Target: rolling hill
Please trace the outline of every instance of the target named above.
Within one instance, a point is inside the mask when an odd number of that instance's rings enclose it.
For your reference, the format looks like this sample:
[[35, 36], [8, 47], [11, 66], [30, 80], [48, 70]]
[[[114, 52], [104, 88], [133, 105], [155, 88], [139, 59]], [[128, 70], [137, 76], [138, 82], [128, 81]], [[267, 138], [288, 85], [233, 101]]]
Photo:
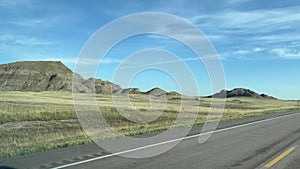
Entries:
[[[112, 88], [114, 92], [122, 91], [120, 87], [110, 82], [92, 78], [86, 80], [78, 74], [74, 73], [67, 67], [63, 63], [54, 61], [29, 61], [27, 62], [18, 62], [7, 64], [0, 65], [0, 91], [30, 91], [34, 92], [45, 91], [72, 91], [72, 83], [73, 75], [77, 79], [79, 83], [76, 89], [79, 92], [88, 92], [95, 91], [98, 93], [109, 94]], [[95, 84], [95, 88], [91, 87], [94, 82]]]
[[[85, 79], [78, 74], [74, 73], [66, 66], [62, 62], [56, 61], [27, 61], [23, 62], [17, 62], [6, 64], [0, 65], [0, 91], [30, 91], [34, 92], [47, 91], [72, 91], [72, 79], [76, 78], [78, 83], [76, 83], [75, 92], [87, 93], [88, 92], [95, 92], [99, 94], [114, 94], [118, 93], [123, 94], [145, 94], [160, 95], [164, 94], [171, 95], [180, 95], [179, 93], [173, 92], [167, 92], [159, 88], [154, 88], [150, 90], [145, 92], [141, 92], [139, 88], [133, 88], [123, 89], [118, 85], [111, 82], [93, 78]], [[230, 97], [248, 97], [261, 98], [276, 99], [272, 97], [265, 94], [259, 94], [255, 92], [248, 89], [238, 88], [229, 91], [223, 90], [216, 94], [207, 97], [220, 97], [224, 95], [229, 98]], [[93, 83], [95, 85], [93, 88]]]
[[242, 88], [236, 88], [232, 90], [227, 91], [229, 90], [223, 90], [218, 93], [217, 93], [213, 95], [207, 97], [213, 97], [218, 98], [226, 96], [226, 98], [237, 97], [247, 97], [260, 98], [275, 99], [277, 99], [273, 97], [265, 94], [259, 94], [251, 90]]

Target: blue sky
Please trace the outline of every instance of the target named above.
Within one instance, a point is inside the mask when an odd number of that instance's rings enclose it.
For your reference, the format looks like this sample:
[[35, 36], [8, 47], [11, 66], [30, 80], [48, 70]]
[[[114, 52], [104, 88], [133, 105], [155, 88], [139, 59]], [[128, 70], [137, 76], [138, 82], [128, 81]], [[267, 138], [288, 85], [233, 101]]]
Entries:
[[[0, 63], [7, 63], [16, 61], [39, 60], [59, 60], [73, 69], [81, 49], [85, 43], [93, 33], [106, 24], [122, 16], [139, 12], [160, 12], [169, 13], [184, 18], [195, 25], [206, 34], [213, 44], [221, 59], [226, 77], [227, 88], [243, 87], [284, 99], [300, 99], [300, 68], [300, 1], [290, 0], [221, 0], [184, 1], [132, 0], [90, 1], [68, 0], [63, 1], [53, 0], [0, 0]], [[184, 60], [194, 73], [199, 86], [200, 95], [207, 95], [211, 93], [209, 78], [201, 62], [191, 59], [197, 57], [183, 45], [171, 39], [152, 36], [140, 36], [131, 38], [119, 44], [108, 53], [98, 70], [97, 78], [111, 81], [115, 70], [124, 58], [136, 51], [146, 48], [161, 48], [172, 52]], [[131, 87], [138, 87], [144, 90], [157, 86], [167, 90], [179, 90], [174, 80], [163, 73], [153, 70], [149, 70], [138, 75], [132, 82]]]

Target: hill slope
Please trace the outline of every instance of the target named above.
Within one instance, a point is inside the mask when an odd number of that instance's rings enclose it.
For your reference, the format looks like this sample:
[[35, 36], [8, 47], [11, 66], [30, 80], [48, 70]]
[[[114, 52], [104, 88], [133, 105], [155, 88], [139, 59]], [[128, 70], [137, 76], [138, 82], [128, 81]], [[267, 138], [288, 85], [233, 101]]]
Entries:
[[[113, 93], [130, 94], [144, 94], [161, 95], [165, 94], [170, 95], [180, 95], [179, 93], [173, 92], [167, 92], [159, 88], [154, 88], [146, 92], [141, 92], [139, 88], [133, 88], [123, 89], [119, 86], [111, 82], [93, 78], [85, 79], [78, 74], [74, 73], [67, 67], [61, 62], [55, 61], [27, 61], [23, 62], [18, 62], [0, 65], [0, 91], [31, 91], [35, 92], [42, 91], [72, 91], [72, 86], [73, 74], [77, 81], [75, 92], [82, 92], [80, 93], [92, 92], [94, 91], [99, 94], [109, 94]], [[264, 94], [259, 94], [255, 92], [248, 89], [237, 88], [230, 91], [224, 90], [218, 93], [207, 97], [220, 97], [225, 94], [227, 98], [233, 97], [248, 97], [263, 98], [276, 99], [272, 97]], [[93, 88], [93, 83], [95, 85]]]
[[0, 91], [6, 90], [21, 91], [54, 91], [67, 90], [71, 90], [72, 86], [71, 82], [73, 73], [72, 71], [60, 62], [50, 62], [19, 62], [8, 64], [0, 65]]
[[[96, 91], [96, 93], [109, 94], [112, 88], [114, 93], [122, 89], [119, 86], [107, 81], [103, 81], [99, 79], [95, 79], [91, 78], [86, 80], [79, 75], [74, 73], [67, 67], [63, 63], [59, 62], [51, 61], [32, 61], [28, 62], [18, 62], [7, 64], [0, 65], [0, 91], [31, 91], [35, 92], [42, 91], [72, 91], [72, 85], [73, 73], [80, 83], [77, 85], [77, 92], [87, 92]], [[92, 85], [95, 81], [95, 88], [92, 88]]]
[[218, 98], [224, 96], [224, 94], [227, 98], [236, 97], [247, 97], [260, 98], [277, 99], [271, 96], [269, 96], [265, 94], [259, 94], [251, 90], [242, 88], [236, 88], [234, 89], [229, 91], [227, 90], [223, 90], [218, 93], [215, 94], [211, 96], [207, 96], [210, 97], [214, 97]]
[[157, 96], [166, 94], [167, 92], [157, 87], [154, 88], [149, 90], [150, 91], [144, 92], [144, 94], [148, 94], [155, 95]]

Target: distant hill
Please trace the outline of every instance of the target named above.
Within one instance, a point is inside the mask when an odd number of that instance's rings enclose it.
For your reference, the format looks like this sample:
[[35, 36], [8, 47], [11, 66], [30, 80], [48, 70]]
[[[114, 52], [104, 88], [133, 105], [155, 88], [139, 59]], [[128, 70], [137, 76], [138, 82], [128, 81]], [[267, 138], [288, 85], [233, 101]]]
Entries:
[[60, 62], [50, 62], [19, 62], [8, 64], [0, 65], [0, 91], [6, 90], [21, 91], [53, 91], [72, 90], [72, 82], [71, 84], [73, 72], [68, 68]]
[[126, 89], [122, 89], [121, 93], [126, 94], [141, 94], [141, 92], [139, 88], [128, 88]]
[[[182, 94], [175, 92], [167, 92], [159, 88], [154, 88], [146, 92], [141, 92], [139, 88], [133, 88], [123, 89], [118, 85], [111, 82], [93, 78], [85, 79], [78, 74], [74, 73], [66, 66], [62, 62], [56, 61], [26, 61], [24, 62], [18, 62], [0, 65], [0, 91], [31, 91], [35, 92], [44, 91], [72, 91], [72, 82], [73, 78], [77, 78], [77, 83], [73, 85], [76, 86], [74, 91], [84, 93], [91, 92], [95, 92], [99, 94], [112, 94], [110, 93], [119, 94], [150, 94], [159, 96], [164, 94], [169, 95], [174, 95], [179, 96]], [[207, 97], [220, 97], [224, 95], [229, 98], [232, 97], [249, 97], [260, 98], [277, 99], [265, 94], [259, 94], [255, 92], [248, 89], [237, 88], [230, 91], [224, 90], [218, 93]]]
[[235, 97], [247, 97], [260, 98], [275, 99], [277, 99], [271, 96], [265, 95], [267, 94], [259, 94], [251, 90], [242, 88], [236, 88], [234, 89], [229, 91], [227, 90], [223, 90], [218, 93], [217, 93], [213, 95], [207, 97], [212, 97], [219, 98], [225, 96], [228, 98]]
[[[0, 91], [31, 91], [35, 92], [44, 91], [72, 91], [72, 84], [73, 74], [78, 79], [79, 83], [77, 86], [77, 92], [87, 92], [96, 91], [96, 93], [108, 94], [112, 92], [110, 91], [116, 92], [121, 91], [121, 87], [110, 82], [91, 78], [86, 80], [78, 74], [74, 74], [70, 69], [60, 62], [52, 61], [28, 61], [24, 62], [18, 62], [7, 64], [0, 65]], [[95, 83], [95, 88], [91, 88], [93, 83]]]
[[[122, 92], [122, 88], [119, 86], [112, 83], [108, 81], [104, 81], [100, 79], [90, 78], [86, 80], [83, 79], [77, 80], [82, 83], [76, 86], [79, 86], [79, 89], [77, 89], [77, 92], [85, 93], [88, 92], [94, 92], [100, 94], [108, 94]], [[95, 87], [94, 85], [95, 88], [92, 87], [94, 83]]]
[[181, 94], [177, 92], [173, 91], [169, 92], [168, 91], [167, 95], [174, 96], [180, 96]]
[[166, 94], [167, 92], [157, 87], [152, 89], [151, 89], [148, 91], [143, 93], [145, 94], [149, 94], [158, 96]]

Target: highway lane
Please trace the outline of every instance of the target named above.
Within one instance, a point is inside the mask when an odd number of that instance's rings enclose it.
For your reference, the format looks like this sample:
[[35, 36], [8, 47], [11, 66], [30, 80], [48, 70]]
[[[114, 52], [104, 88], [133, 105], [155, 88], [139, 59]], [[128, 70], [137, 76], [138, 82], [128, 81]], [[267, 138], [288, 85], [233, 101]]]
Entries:
[[[290, 154], [284, 159], [281, 159], [283, 160], [277, 163], [279, 164], [274, 165], [273, 169], [280, 169], [284, 168], [285, 169], [296, 169], [300, 168], [300, 149], [298, 145], [295, 151]], [[299, 143], [297, 144], [299, 145]]]
[[[248, 168], [254, 168], [260, 165], [291, 144], [300, 138], [300, 114], [286, 115], [292, 112], [288, 112], [244, 119], [221, 123], [219, 132], [215, 133], [205, 144], [198, 144], [198, 137], [183, 140], [181, 143], [171, 150], [158, 156], [142, 159], [132, 159], [116, 156], [106, 158], [92, 161], [73, 166], [72, 164], [99, 156], [105, 156], [105, 152], [93, 144], [57, 150], [9, 159], [1, 160], [0, 165], [18, 168], [53, 168], [70, 164], [71, 166], [65, 168], [83, 169], [84, 168], [91, 169], [96, 168], [111, 169], [152, 168], [179, 169], [183, 168], [200, 169]], [[271, 119], [262, 121], [249, 125], [237, 125], [264, 119]], [[199, 131], [199, 128], [195, 128], [193, 132]], [[273, 119], [276, 116], [282, 117]]]
[[259, 169], [296, 169], [300, 168], [300, 140], [297, 140], [297, 141], [293, 143], [281, 152], [280, 152], [258, 167], [256, 168]]

